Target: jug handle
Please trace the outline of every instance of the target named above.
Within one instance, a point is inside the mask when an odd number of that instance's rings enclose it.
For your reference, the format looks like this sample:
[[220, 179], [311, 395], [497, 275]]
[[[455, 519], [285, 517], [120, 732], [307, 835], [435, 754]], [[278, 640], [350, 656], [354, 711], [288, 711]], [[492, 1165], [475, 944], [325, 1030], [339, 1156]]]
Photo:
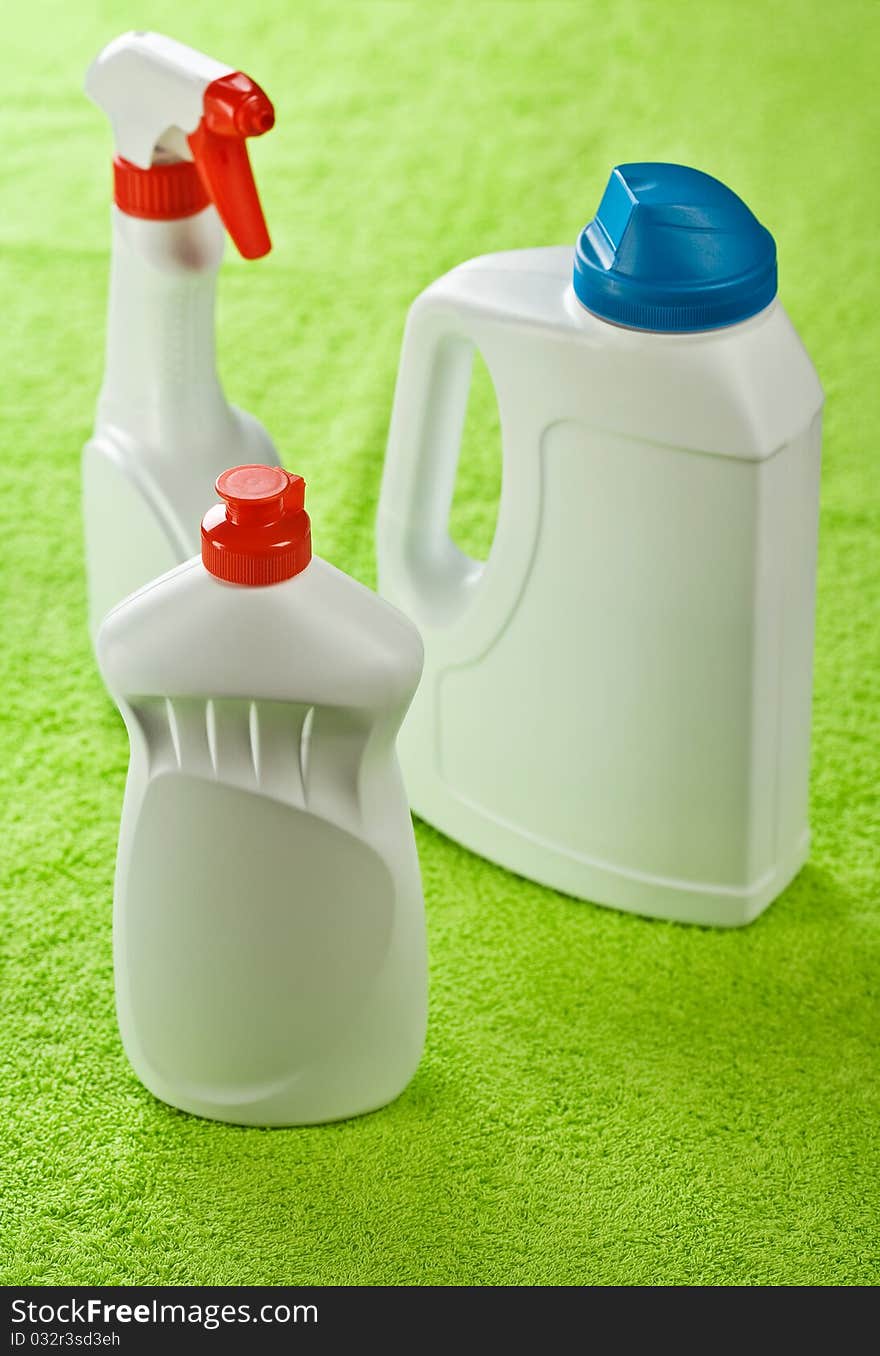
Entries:
[[[447, 287], [448, 275], [423, 293], [410, 308], [404, 337], [384, 469], [377, 524], [377, 548], [380, 591], [426, 629], [446, 627], [465, 613], [473, 617], [475, 600], [501, 572], [493, 570], [493, 556], [507, 534], [506, 495], [509, 468], [504, 466], [502, 492], [492, 550], [486, 563], [471, 558], [452, 542], [448, 526], [471, 382], [474, 352], [480, 350], [497, 391], [493, 362], [492, 334], [497, 322], [491, 311], [460, 301]], [[502, 616], [509, 601], [499, 595], [509, 593], [512, 605], [518, 590], [512, 553], [505, 553], [505, 570], [491, 601], [494, 616]], [[517, 552], [528, 545], [521, 539], [514, 544]]]

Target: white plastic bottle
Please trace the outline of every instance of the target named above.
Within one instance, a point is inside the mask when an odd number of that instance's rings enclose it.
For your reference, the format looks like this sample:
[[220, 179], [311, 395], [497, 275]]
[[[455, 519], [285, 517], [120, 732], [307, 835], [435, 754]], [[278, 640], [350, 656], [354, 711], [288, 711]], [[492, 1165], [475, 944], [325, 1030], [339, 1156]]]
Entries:
[[[425, 677], [401, 735], [401, 759], [413, 808], [426, 820], [493, 861], [570, 894], [624, 909], [703, 924], [738, 925], [752, 920], [790, 882], [808, 853], [807, 795], [822, 393], [815, 371], [776, 295], [776, 245], [738, 197], [711, 177], [680, 166], [635, 163], [615, 169], [595, 219], [580, 237], [575, 262], [566, 246], [475, 258], [434, 283], [412, 306], [404, 339], [377, 528], [380, 591], [417, 621], [426, 646]], [[485, 565], [465, 556], [449, 539], [448, 520], [474, 349], [483, 354], [497, 394], [502, 432], [503, 479], [494, 543]]]
[[110, 43], [97, 57], [86, 74], [86, 94], [111, 117], [115, 138], [112, 255], [105, 370], [94, 432], [83, 453], [83, 489], [90, 624], [93, 636], [103, 616], [123, 596], [198, 551], [196, 526], [217, 475], [232, 463], [278, 461], [268, 433], [252, 416], [227, 404], [215, 364], [214, 298], [227, 229], [245, 258], [267, 254], [270, 244], [248, 160], [245, 138], [268, 131], [275, 117], [266, 94], [245, 75], [156, 33], [128, 33]]
[[426, 1023], [426, 955], [421, 884], [410, 815], [395, 752], [397, 731], [419, 680], [423, 648], [414, 626], [395, 609], [312, 553], [301, 478], [274, 467], [247, 466], [224, 472], [216, 488], [225, 501], [207, 513], [202, 526], [202, 553], [126, 599], [106, 618], [96, 642], [101, 671], [130, 731], [131, 761], [121, 824], [114, 904], [114, 955], [118, 1019], [124, 1047], [139, 1078], [159, 1098], [191, 1113], [241, 1124], [280, 1125], [347, 1118], [377, 1108], [400, 1094], [420, 1062]]

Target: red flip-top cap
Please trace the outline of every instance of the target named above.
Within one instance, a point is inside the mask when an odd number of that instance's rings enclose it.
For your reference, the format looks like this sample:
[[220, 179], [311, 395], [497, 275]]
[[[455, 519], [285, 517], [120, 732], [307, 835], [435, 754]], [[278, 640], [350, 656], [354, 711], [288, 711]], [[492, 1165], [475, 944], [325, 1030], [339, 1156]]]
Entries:
[[218, 578], [236, 584], [256, 586], [273, 584], [292, 577], [303, 570], [312, 559], [310, 521], [304, 507], [305, 480], [280, 468], [261, 465], [245, 465], [227, 470], [217, 479], [215, 488], [224, 503], [214, 505], [205, 516], [201, 525], [202, 560], [208, 570]]

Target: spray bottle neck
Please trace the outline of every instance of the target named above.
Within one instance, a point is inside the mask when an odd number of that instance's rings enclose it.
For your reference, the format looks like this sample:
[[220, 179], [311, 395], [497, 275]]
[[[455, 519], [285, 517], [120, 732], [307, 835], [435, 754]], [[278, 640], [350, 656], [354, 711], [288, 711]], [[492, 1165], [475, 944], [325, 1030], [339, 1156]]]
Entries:
[[214, 309], [216, 279], [226, 236], [215, 211], [210, 206], [185, 217], [159, 220], [131, 215], [116, 206], [113, 210], [113, 240], [105, 376], [99, 406], [99, 420], [156, 449], [171, 447], [178, 456], [228, 434], [232, 416], [216, 371]]

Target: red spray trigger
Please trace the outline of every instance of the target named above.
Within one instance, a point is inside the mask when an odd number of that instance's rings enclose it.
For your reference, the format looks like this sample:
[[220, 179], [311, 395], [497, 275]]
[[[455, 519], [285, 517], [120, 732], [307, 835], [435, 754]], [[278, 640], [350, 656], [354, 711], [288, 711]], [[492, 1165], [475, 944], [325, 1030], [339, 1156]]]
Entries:
[[269, 253], [271, 245], [245, 143], [246, 137], [262, 135], [273, 127], [275, 118], [272, 103], [262, 89], [247, 76], [239, 72], [215, 80], [205, 89], [202, 120], [187, 140], [202, 182], [231, 238], [244, 258], [255, 259]]

